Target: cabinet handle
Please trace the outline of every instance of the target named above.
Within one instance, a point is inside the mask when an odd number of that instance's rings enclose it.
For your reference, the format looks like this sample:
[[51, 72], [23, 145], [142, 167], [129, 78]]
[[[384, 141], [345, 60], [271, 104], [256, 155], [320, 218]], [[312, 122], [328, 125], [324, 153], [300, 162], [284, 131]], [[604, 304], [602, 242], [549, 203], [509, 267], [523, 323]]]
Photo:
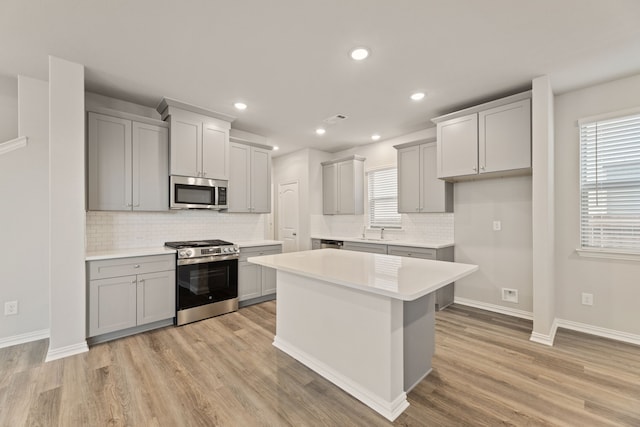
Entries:
[[132, 204], [131, 203], [127, 203], [126, 206], [127, 207], [132, 207]]
[[140, 266], [141, 265], [138, 264], [134, 265], [134, 269], [135, 267], [136, 269], [140, 267]]
[[131, 284], [134, 285], [136, 284], [136, 280], [135, 279], [131, 281]]
[[481, 166], [481, 170], [485, 170], [485, 166]]
[[144, 284], [145, 280], [143, 279], [139, 279], [138, 282], [140, 284]]
[[202, 174], [203, 177], [207, 175], [207, 173], [203, 171]]
[[477, 173], [477, 167], [474, 167], [472, 168], [474, 172], [475, 170]]

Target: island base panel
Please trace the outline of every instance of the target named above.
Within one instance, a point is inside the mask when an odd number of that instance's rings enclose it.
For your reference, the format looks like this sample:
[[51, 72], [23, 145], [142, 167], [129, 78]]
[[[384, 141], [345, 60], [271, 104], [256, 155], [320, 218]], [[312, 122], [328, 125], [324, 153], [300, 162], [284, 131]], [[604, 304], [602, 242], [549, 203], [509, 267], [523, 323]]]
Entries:
[[[404, 357], [405, 302], [388, 297], [370, 293], [278, 270], [277, 287], [278, 296], [275, 346], [334, 383], [388, 419], [393, 420], [408, 407], [405, 390]], [[414, 329], [427, 323], [430, 317], [421, 306], [429, 306], [429, 298], [408, 310], [419, 313]], [[433, 312], [434, 300], [430, 296], [430, 305]], [[430, 370], [430, 352], [428, 363]], [[428, 370], [420, 376], [427, 375]]]

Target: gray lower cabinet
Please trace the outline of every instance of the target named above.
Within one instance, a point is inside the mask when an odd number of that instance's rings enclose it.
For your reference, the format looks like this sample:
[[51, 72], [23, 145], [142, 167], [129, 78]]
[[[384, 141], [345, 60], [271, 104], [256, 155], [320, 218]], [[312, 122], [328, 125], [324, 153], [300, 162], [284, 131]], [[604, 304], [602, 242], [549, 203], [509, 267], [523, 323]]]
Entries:
[[357, 242], [345, 241], [343, 247], [344, 250], [348, 250], [355, 251], [372, 253], [387, 254], [387, 248], [386, 244], [371, 243]]
[[266, 246], [246, 247], [240, 247], [240, 256], [238, 264], [238, 293], [240, 305], [244, 306], [274, 298], [276, 291], [276, 270], [250, 263], [246, 260], [250, 257], [266, 255], [270, 255], [282, 253], [282, 245], [264, 245]]
[[134, 257], [92, 261], [88, 262], [88, 297], [89, 338], [159, 321], [175, 318], [175, 255], [155, 255], [154, 256]]
[[[454, 261], [454, 248], [450, 247], [438, 249], [389, 245], [387, 247], [387, 253], [391, 255], [443, 261]], [[453, 303], [454, 299], [454, 282], [436, 291], [436, 309], [440, 310]]]

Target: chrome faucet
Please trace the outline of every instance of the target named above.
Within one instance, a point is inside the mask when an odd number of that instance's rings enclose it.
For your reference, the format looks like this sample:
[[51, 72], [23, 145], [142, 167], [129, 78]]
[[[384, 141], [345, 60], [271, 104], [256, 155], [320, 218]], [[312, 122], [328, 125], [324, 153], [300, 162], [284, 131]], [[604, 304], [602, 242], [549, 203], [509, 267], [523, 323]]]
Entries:
[[364, 225], [362, 231], [362, 237], [363, 239], [366, 238], [366, 225]]
[[384, 227], [381, 228], [380, 239], [383, 240], [384, 238], [384, 229], [385, 231]]

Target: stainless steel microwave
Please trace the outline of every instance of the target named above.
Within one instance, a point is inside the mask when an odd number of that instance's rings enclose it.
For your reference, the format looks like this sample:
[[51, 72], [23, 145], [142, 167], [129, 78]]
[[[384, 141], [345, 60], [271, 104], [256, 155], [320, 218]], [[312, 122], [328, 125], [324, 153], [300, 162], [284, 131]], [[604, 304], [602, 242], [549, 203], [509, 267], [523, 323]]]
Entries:
[[227, 187], [228, 181], [203, 178], [178, 176], [172, 175], [170, 178], [170, 209], [209, 209], [214, 210], [227, 209]]

